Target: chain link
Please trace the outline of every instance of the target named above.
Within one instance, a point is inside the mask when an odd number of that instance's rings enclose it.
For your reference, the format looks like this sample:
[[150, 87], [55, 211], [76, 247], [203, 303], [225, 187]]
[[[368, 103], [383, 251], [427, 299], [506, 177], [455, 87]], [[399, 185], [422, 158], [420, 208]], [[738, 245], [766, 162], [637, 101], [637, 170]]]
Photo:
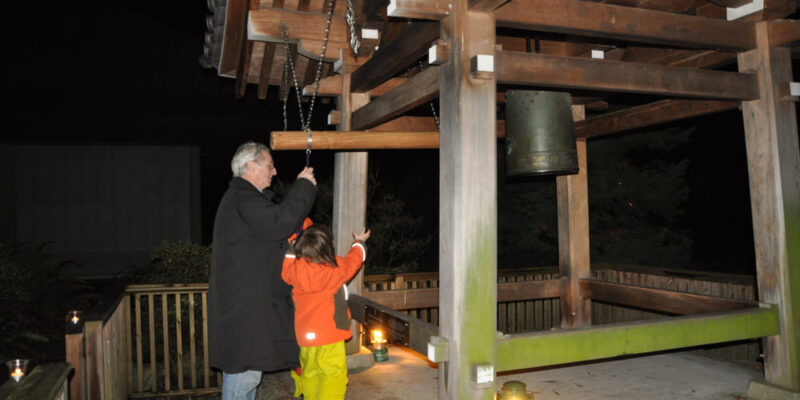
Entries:
[[[440, 128], [440, 122], [435, 108], [434, 101], [429, 102], [430, 105], [434, 120], [438, 131]], [[418, 62], [420, 73], [424, 68], [423, 63], [420, 59]], [[407, 72], [406, 75], [407, 77]]]
[[360, 45], [360, 40], [356, 32], [355, 21], [355, 15], [352, 3], [352, 0], [347, 0], [347, 6], [345, 14], [345, 18], [350, 30], [350, 43], [354, 55], [358, 56]]
[[311, 119], [313, 114], [314, 106], [320, 84], [322, 67], [327, 47], [335, 0], [330, 0], [328, 6], [328, 12], [320, 56], [318, 62], [314, 82], [313, 94], [310, 100], [308, 114], [304, 116], [304, 112], [301, 99], [301, 89], [299, 85], [291, 51], [289, 43], [288, 29], [285, 24], [281, 23], [282, 34], [284, 43], [285, 55], [285, 59], [283, 79], [283, 84], [286, 90], [282, 99], [283, 105], [284, 131], [288, 130], [287, 103], [289, 87], [289, 72], [291, 73], [296, 95], [300, 119], [301, 129], [307, 132], [308, 138], [308, 147], [306, 151], [306, 166], [310, 165], [310, 157], [312, 140], [311, 135]]

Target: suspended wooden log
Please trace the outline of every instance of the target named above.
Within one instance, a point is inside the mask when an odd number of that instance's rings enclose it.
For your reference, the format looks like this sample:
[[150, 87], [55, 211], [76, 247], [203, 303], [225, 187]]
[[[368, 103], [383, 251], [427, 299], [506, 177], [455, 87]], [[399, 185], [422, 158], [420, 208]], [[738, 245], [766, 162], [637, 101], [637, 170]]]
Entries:
[[[439, 147], [439, 132], [380, 132], [358, 131], [312, 131], [312, 150], [341, 150], [364, 149], [435, 149]], [[270, 137], [270, 147], [274, 150], [305, 150], [308, 146], [307, 133], [303, 131], [272, 131]]]

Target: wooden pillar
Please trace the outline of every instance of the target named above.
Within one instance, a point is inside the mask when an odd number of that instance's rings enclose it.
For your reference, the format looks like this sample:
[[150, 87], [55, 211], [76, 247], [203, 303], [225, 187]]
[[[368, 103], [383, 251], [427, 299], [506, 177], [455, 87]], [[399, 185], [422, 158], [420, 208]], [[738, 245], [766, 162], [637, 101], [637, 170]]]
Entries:
[[[332, 228], [334, 234], [337, 254], [342, 255], [348, 252], [353, 240], [352, 233], [360, 231], [366, 224], [366, 211], [368, 152], [337, 152], [335, 158]], [[342, 119], [337, 129], [344, 131], [349, 131], [351, 126], [351, 113], [369, 102], [369, 95], [365, 93], [350, 94], [350, 73], [344, 73], [343, 78], [342, 94], [338, 99], [338, 106]], [[346, 345], [348, 355], [360, 351], [359, 326], [354, 320], [353, 325], [353, 340], [348, 341]], [[362, 269], [347, 286], [350, 294], [361, 294], [362, 290], [364, 273]]]
[[[582, 298], [579, 287], [579, 280], [590, 278], [588, 196], [586, 139], [579, 139], [577, 143], [577, 151], [579, 170], [578, 174], [562, 175], [556, 177], [557, 191], [559, 258], [559, 271], [561, 276], [569, 279], [566, 293], [562, 294], [560, 303], [561, 307], [561, 328], [570, 328], [591, 325], [591, 300]], [[577, 121], [585, 119], [585, 111], [584, 106], [573, 106], [573, 119]]]
[[83, 332], [71, 333], [65, 335], [65, 361], [73, 368], [74, 373], [69, 383], [69, 398], [75, 400], [83, 400], [84, 372], [83, 351]]
[[767, 22], [761, 22], [756, 25], [757, 49], [738, 54], [740, 72], [757, 72], [761, 96], [758, 100], [742, 102], [747, 155], [759, 296], [761, 302], [778, 304], [781, 334], [763, 338], [765, 375], [770, 383], [794, 390], [800, 390], [800, 154], [794, 102], [781, 101], [780, 88], [792, 81], [791, 56], [789, 48], [770, 47]]
[[[439, 365], [439, 399], [493, 399], [495, 390], [497, 272], [497, 240], [496, 113], [496, 80], [493, 73], [470, 77], [470, 59], [480, 54], [494, 57], [495, 35], [494, 13], [468, 11], [468, 0], [453, 0], [450, 15], [441, 21], [441, 38], [450, 42], [451, 52], [450, 61], [440, 67], [440, 96], [441, 118], [440, 151], [440, 232], [439, 255], [440, 281], [440, 335], [449, 341], [447, 360]], [[476, 384], [476, 371], [483, 375], [488, 373], [490, 381]]]

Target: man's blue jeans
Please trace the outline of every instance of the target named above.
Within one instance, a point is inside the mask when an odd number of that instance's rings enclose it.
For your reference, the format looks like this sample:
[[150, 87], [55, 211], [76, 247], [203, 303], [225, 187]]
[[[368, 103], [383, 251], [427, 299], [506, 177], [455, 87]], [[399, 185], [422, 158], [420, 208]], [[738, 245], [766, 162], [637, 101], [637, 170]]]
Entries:
[[262, 375], [262, 371], [255, 371], [250, 370], [240, 373], [230, 374], [223, 372], [222, 393], [222, 400], [255, 400], [256, 394], [256, 389], [260, 383]]

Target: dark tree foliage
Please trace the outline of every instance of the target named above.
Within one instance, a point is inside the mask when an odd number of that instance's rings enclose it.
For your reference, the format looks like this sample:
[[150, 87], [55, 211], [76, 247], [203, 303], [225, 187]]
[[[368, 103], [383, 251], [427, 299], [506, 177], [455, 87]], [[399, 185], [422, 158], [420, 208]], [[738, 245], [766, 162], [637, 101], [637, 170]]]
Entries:
[[85, 310], [96, 301], [97, 296], [93, 288], [83, 281], [60, 274], [60, 269], [71, 262], [55, 262], [46, 250], [46, 243], [35, 246], [23, 244], [12, 244], [0, 242], [0, 307], [3, 311], [0, 320], [0, 359], [27, 358], [34, 364], [64, 360], [64, 326], [67, 310]]
[[[367, 243], [368, 248], [365, 274], [401, 273], [418, 271], [420, 265], [420, 259], [428, 249], [432, 241], [432, 235], [423, 230], [424, 217], [413, 215], [406, 207], [406, 202], [395, 192], [380, 183], [380, 173], [371, 173], [368, 178], [366, 225], [371, 231], [371, 236]], [[332, 226], [333, 195], [333, 185], [331, 177], [322, 177], [317, 179], [318, 194], [315, 204], [309, 216], [314, 222]], [[287, 188], [283, 183], [273, 187], [279, 192]]]
[[[591, 263], [609, 262], [674, 267], [684, 266], [690, 259], [693, 241], [688, 230], [682, 224], [683, 210], [689, 194], [687, 179], [689, 160], [683, 155], [692, 130], [667, 129], [592, 140], [588, 142], [588, 169]], [[558, 240], [555, 177], [515, 178], [501, 178], [498, 187], [498, 254], [500, 268], [516, 268], [532, 266], [558, 265]]]
[[681, 220], [689, 196], [688, 173], [690, 162], [684, 155], [692, 130], [671, 128], [662, 130], [588, 141], [588, 154], [591, 254], [592, 262], [609, 262], [672, 267], [684, 267], [690, 261], [693, 242], [689, 230], [683, 225]]

